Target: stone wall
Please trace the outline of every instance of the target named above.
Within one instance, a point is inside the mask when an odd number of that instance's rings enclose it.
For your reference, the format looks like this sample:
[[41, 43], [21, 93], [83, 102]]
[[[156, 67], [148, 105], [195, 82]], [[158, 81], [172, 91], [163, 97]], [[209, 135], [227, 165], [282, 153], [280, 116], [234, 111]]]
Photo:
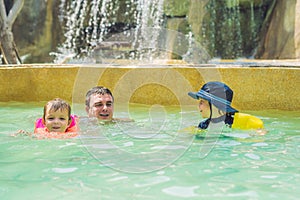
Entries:
[[[236, 5], [232, 0], [223, 1], [209, 0], [189, 0], [185, 1], [179, 0], [165, 0], [165, 4], [166, 28], [179, 31], [185, 33], [192, 31], [199, 44], [208, 49], [212, 57], [219, 56], [223, 58], [254, 57], [258, 59], [291, 59], [300, 58], [299, 47], [300, 40], [299, 33], [299, 0], [280, 1], [270, 0], [239, 0], [240, 4]], [[56, 51], [58, 46], [64, 41], [63, 29], [58, 11], [60, 0], [47, 1], [33, 0], [26, 0], [23, 8], [14, 26], [13, 30], [16, 43], [20, 53], [23, 58], [27, 57], [26, 63], [37, 63], [52, 62], [54, 58], [48, 53]], [[236, 35], [236, 26], [230, 20], [225, 22], [229, 24], [221, 25], [222, 21], [213, 21], [211, 13], [208, 12], [207, 5], [212, 2], [223, 2], [224, 12], [238, 12], [244, 21], [238, 22], [241, 26], [241, 30], [240, 35]], [[255, 29], [258, 32], [252, 33], [246, 28], [252, 26], [247, 24], [249, 20], [252, 11], [254, 13], [255, 23], [257, 23]], [[260, 21], [259, 16], [264, 13], [265, 15], [264, 22]], [[235, 44], [238, 39], [241, 46]], [[261, 9], [268, 9], [266, 12]], [[202, 32], [206, 30], [206, 35]]]
[[268, 28], [264, 35], [261, 39], [258, 51], [257, 57], [264, 59], [281, 59], [300, 58], [297, 54], [299, 50], [297, 44], [299, 44], [299, 38], [294, 36], [298, 34], [300, 25], [299, 18], [297, 22], [296, 19], [300, 17], [295, 14], [299, 13], [299, 8], [296, 7], [296, 1], [298, 5], [300, 0], [290, 0], [288, 1], [277, 1], [274, 10], [272, 14], [270, 23], [268, 24]]
[[26, 0], [22, 9], [13, 27], [13, 31], [16, 44], [20, 54], [25, 61], [25, 63], [45, 63], [53, 61], [54, 57], [49, 55], [49, 53], [57, 51], [57, 46], [64, 40], [58, 17], [58, 0], [45, 1], [37, 0]]

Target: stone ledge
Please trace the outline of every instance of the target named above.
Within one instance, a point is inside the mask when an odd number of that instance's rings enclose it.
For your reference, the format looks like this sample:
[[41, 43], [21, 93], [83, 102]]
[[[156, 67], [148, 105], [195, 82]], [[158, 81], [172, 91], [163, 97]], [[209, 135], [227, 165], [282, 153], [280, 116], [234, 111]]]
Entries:
[[0, 91], [0, 102], [13, 101], [19, 101], [23, 102], [36, 101], [46, 101], [56, 97], [60, 97], [72, 102], [84, 102], [84, 97], [87, 90], [96, 85], [103, 85], [109, 88], [113, 91], [116, 101], [121, 103], [126, 102], [149, 104], [174, 105], [197, 105], [198, 102], [188, 97], [187, 93], [190, 91], [197, 91], [204, 82], [215, 80], [222, 81], [229, 85], [234, 90], [233, 106], [241, 110], [264, 110], [268, 109], [291, 110], [300, 110], [300, 94], [299, 90], [300, 86], [300, 68], [297, 63], [293, 63], [297, 65], [282, 65], [266, 67], [254, 66], [241, 66], [232, 64], [216, 65], [163, 65], [133, 66], [83, 65], [59, 65], [51, 64], [19, 65], [15, 67], [9, 66], [0, 67], [0, 78], [1, 82]]

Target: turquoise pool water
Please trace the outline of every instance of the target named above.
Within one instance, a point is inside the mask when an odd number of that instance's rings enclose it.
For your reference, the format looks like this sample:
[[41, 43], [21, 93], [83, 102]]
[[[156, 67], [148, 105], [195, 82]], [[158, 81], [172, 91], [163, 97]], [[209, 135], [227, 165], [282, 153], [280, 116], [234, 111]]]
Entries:
[[[141, 105], [130, 105], [130, 109], [116, 109], [115, 117], [130, 117], [136, 120], [132, 123], [121, 123], [99, 126], [82, 120], [83, 133], [79, 137], [70, 139], [37, 139], [26, 135], [10, 136], [20, 128], [32, 132], [34, 120], [42, 115], [42, 109], [43, 103], [25, 103], [12, 102], [8, 103], [0, 103], [0, 195], [1, 199], [175, 199], [299, 199], [300, 171], [300, 111], [271, 111], [247, 112], [261, 117], [264, 121], [269, 134], [262, 136], [256, 135], [252, 132], [236, 131], [210, 140], [196, 139], [193, 135], [184, 133], [178, 134], [178, 130], [199, 122], [200, 116], [195, 105], [181, 109], [175, 107], [163, 108], [159, 106], [149, 107]], [[206, 157], [199, 153], [206, 147], [211, 147]], [[79, 112], [80, 116], [86, 115]]]

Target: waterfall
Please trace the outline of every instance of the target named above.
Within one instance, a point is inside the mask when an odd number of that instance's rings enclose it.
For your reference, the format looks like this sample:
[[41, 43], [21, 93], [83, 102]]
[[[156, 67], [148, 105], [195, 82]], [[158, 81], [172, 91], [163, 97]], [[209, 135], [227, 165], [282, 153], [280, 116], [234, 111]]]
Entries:
[[[135, 46], [136, 46], [138, 51], [142, 51], [146, 49], [149, 49], [150, 53], [143, 56], [145, 56], [151, 59], [152, 59], [152, 53], [156, 51], [159, 46], [158, 46], [159, 31], [162, 26], [163, 4], [163, 0], [155, 0], [151, 1], [147, 0], [139, 0], [138, 3], [136, 20], [137, 18], [137, 27], [135, 33], [135, 40], [133, 44]], [[144, 57], [140, 57], [141, 60]]]
[[[241, 13], [240, 0], [223, 1], [215, 0], [210, 0], [206, 7], [210, 20], [204, 23], [203, 30], [203, 36], [208, 38], [207, 46], [212, 56], [227, 59], [232, 59], [241, 57], [245, 54], [244, 50], [244, 46], [245, 41], [243, 37], [243, 27], [245, 27], [245, 24], [241, 24], [242, 18]], [[252, 10], [250, 22], [251, 33], [249, 34], [253, 34], [245, 40], [253, 41], [254, 39], [253, 32], [255, 27], [254, 14], [254, 10]], [[253, 2], [251, 5], [253, 6]]]
[[[60, 18], [62, 22], [62, 26], [65, 27], [65, 40], [58, 50], [61, 53], [54, 53], [57, 57], [56, 62], [60, 62], [65, 56], [75, 58], [96, 56], [93, 52], [102, 49], [113, 49], [122, 45], [137, 52], [132, 50], [131, 57], [135, 57], [140, 54], [139, 60], [146, 58], [151, 59], [154, 52], [158, 51], [160, 43], [158, 39], [163, 22], [163, 6], [164, 0], [122, 0], [117, 0], [113, 1], [109, 0], [62, 0], [60, 6]], [[147, 55], [140, 56], [142, 51], [146, 51]], [[102, 54], [97, 53], [97, 56], [107, 56]]]

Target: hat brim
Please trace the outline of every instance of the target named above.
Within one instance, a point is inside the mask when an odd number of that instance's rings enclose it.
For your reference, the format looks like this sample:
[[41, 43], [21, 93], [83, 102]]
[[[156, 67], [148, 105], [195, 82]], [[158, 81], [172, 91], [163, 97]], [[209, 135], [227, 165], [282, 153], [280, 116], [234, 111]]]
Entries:
[[210, 98], [204, 95], [194, 92], [189, 92], [188, 95], [193, 98], [197, 100], [199, 100], [199, 98], [204, 99], [208, 101], [215, 106], [221, 110], [225, 111], [229, 113], [234, 113], [239, 111], [237, 110], [230, 105], [227, 105], [220, 102], [216, 100]]
[[230, 105], [226, 105], [214, 100], [213, 100], [209, 102], [211, 102], [211, 104], [212, 104], [219, 109], [227, 112], [228, 113], [234, 113], [239, 111], [237, 110]]
[[197, 100], [199, 99], [199, 98], [196, 92], [188, 92], [188, 95], [193, 98]]

